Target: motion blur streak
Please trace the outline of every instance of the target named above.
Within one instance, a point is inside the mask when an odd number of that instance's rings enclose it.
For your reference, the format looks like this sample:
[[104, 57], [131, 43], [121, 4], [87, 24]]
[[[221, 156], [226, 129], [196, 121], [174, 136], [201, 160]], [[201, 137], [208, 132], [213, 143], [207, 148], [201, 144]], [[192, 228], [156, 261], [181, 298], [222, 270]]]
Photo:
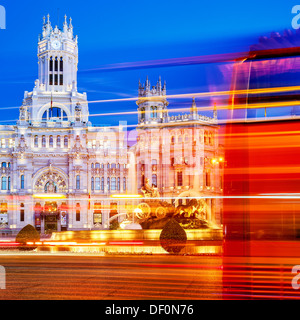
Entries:
[[237, 59], [243, 59], [249, 53], [243, 52], [238, 52], [236, 53], [220, 54], [203, 56], [187, 57], [167, 59], [156, 60], [142, 61], [113, 64], [101, 66], [97, 68], [80, 71], [83, 73], [90, 72], [117, 71], [126, 69], [130, 70], [131, 69], [138, 69], [153, 68], [157, 67], [159, 68], [163, 67], [178, 66], [188, 65], [203, 64], [212, 63], [227, 62], [231, 62]]
[[[292, 288], [291, 282], [294, 276], [291, 272], [294, 265], [298, 264], [300, 253], [300, 201], [299, 196], [300, 174], [299, 159], [300, 155], [299, 144], [300, 139], [299, 126], [299, 120], [265, 122], [227, 124], [226, 129], [225, 144], [224, 144], [226, 164], [224, 171], [224, 181], [223, 220], [225, 235], [224, 243], [223, 274], [224, 298], [245, 299], [253, 298], [268, 299], [300, 299], [300, 293]], [[260, 196], [269, 196], [273, 198], [260, 198]], [[242, 198], [230, 198], [230, 197], [238, 196]]]
[[[162, 256], [158, 257], [148, 256], [113, 256], [109, 257], [89, 256], [49, 256], [35, 255], [9, 256], [1, 255], [1, 264], [7, 269], [7, 290], [0, 291], [0, 299], [105, 299], [134, 299], [139, 300], [154, 299], [220, 299], [222, 295], [222, 269], [212, 267], [221, 264], [221, 257], [202, 257]], [[19, 263], [22, 258], [22, 269]], [[156, 266], [163, 265], [163, 269]], [[197, 268], [198, 264], [202, 268]]]

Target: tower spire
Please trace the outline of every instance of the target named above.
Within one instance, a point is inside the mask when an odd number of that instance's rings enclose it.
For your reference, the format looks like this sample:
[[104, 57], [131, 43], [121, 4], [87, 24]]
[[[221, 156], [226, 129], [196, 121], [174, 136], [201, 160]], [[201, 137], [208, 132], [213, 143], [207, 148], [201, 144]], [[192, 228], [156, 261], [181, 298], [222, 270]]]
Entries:
[[159, 79], [157, 85], [157, 89], [160, 93], [162, 88], [161, 83], [161, 76], [159, 76]]
[[197, 113], [198, 111], [196, 104], [195, 97], [193, 97], [192, 107], [191, 108], [190, 112], [193, 113]]
[[216, 101], [214, 104], [214, 109], [213, 113], [214, 119], [217, 119], [217, 110]]
[[67, 33], [68, 29], [67, 19], [67, 15], [64, 16], [64, 20], [63, 29], [64, 33]]
[[146, 87], [146, 91], [148, 87], [149, 90], [150, 86], [150, 82], [148, 76], [149, 75], [147, 75], [145, 87]]

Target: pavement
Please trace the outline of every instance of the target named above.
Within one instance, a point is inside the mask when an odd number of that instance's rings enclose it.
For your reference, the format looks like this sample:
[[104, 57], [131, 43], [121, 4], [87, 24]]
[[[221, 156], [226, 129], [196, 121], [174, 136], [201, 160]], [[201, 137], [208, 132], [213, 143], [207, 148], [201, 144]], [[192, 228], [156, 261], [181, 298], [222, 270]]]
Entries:
[[101, 256], [93, 254], [84, 254], [58, 253], [54, 254], [44, 253], [29, 253], [1, 252], [0, 257], [0, 265], [4, 266], [6, 271], [6, 290], [0, 290], [0, 300], [37, 300], [41, 299], [54, 300], [148, 300], [178, 299], [183, 300], [218, 299], [222, 299], [222, 271], [221, 264], [223, 260], [219, 257], [173, 256], [164, 255], [146, 256], [109, 255]]

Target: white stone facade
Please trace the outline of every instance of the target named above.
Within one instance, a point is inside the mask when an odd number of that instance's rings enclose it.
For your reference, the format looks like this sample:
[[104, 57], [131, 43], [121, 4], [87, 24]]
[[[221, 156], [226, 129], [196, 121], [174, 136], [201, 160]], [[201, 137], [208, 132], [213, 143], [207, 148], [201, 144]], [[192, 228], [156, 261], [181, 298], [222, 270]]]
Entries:
[[[144, 86], [139, 85], [138, 112], [138, 142], [128, 150], [126, 124], [121, 124], [117, 127], [94, 127], [89, 120], [89, 114], [87, 94], [77, 92], [78, 39], [73, 34], [72, 20], [68, 24], [66, 18], [62, 30], [52, 27], [49, 15], [44, 21], [42, 33], [38, 43], [38, 57], [39, 75], [32, 92], [25, 92], [23, 103], [20, 109], [19, 121], [14, 125], [0, 126], [0, 166], [1, 170], [0, 201], [0, 226], [9, 228], [14, 234], [28, 224], [35, 226], [42, 234], [53, 231], [107, 229], [110, 224], [110, 217], [119, 214], [119, 222], [123, 219], [127, 211], [133, 211], [139, 200], [114, 199], [111, 195], [138, 194], [147, 178], [157, 187], [161, 196], [176, 204], [185, 202], [184, 197], [188, 196], [219, 195], [222, 191], [222, 182], [221, 153], [218, 138], [217, 119], [200, 116], [194, 101], [189, 114], [177, 116], [168, 116], [166, 93], [166, 84], [162, 86], [160, 78], [156, 87], [151, 88], [148, 78]], [[207, 199], [207, 219], [221, 225], [221, 205], [220, 200]]]
[[0, 127], [1, 147], [0, 151], [1, 181], [0, 201], [1, 205], [0, 224], [6, 224], [15, 233], [28, 224], [32, 224], [43, 233], [53, 230], [63, 230], [100, 229], [109, 227], [108, 219], [111, 214], [122, 213], [123, 207], [122, 202], [110, 199], [110, 195], [128, 192], [127, 146], [125, 129], [121, 125], [117, 128], [103, 127], [94, 127], [89, 120], [88, 102], [86, 93], [78, 93], [77, 86], [78, 40], [73, 35], [73, 25], [65, 20], [62, 30], [52, 28], [49, 16], [44, 22], [42, 35], [38, 44], [39, 77], [32, 92], [25, 92], [24, 100], [20, 110], [20, 117], [17, 125]]
[[197, 197], [206, 201], [205, 218], [218, 226], [222, 224], [222, 202], [220, 197], [223, 191], [223, 172], [224, 164], [223, 151], [219, 141], [219, 129], [216, 109], [213, 117], [200, 116], [194, 99], [189, 113], [175, 116], [169, 116], [167, 107], [166, 84], [162, 85], [160, 78], [155, 86], [151, 87], [150, 82], [147, 77], [146, 84], [139, 84], [139, 100], [137, 101], [139, 117], [139, 123], [137, 129], [137, 144], [133, 147], [133, 151], [136, 156], [137, 176], [137, 190], [141, 189], [147, 178], [153, 187], [156, 187], [161, 197], [176, 205], [186, 204], [185, 198]]

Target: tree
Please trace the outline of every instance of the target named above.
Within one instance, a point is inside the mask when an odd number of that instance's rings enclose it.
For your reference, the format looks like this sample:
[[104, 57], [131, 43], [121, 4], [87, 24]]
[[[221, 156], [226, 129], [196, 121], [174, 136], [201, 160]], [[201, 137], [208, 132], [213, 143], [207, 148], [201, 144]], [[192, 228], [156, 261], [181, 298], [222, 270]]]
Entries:
[[186, 233], [185, 231], [179, 224], [175, 219], [171, 219], [164, 227], [160, 235], [160, 242], [162, 247], [168, 252], [172, 254], [179, 254], [181, 250], [185, 247], [187, 239]]
[[34, 249], [37, 247], [26, 247], [26, 243], [29, 242], [35, 242], [40, 241], [40, 236], [38, 232], [32, 225], [29, 224], [23, 228], [18, 234], [16, 238], [16, 242], [21, 244], [20, 249], [22, 250]]

